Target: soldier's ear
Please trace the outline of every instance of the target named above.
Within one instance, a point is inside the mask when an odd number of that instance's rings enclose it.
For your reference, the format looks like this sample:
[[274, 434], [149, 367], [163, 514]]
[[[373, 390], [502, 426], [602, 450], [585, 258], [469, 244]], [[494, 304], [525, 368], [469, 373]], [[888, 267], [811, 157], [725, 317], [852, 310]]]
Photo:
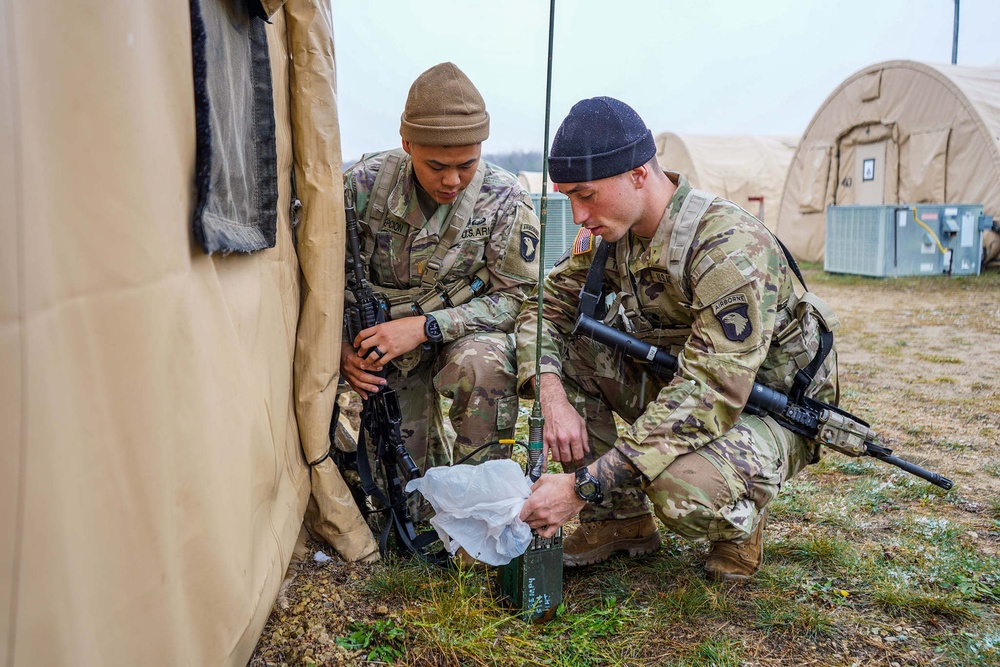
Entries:
[[411, 151], [412, 146], [410, 141], [403, 139], [402, 142], [402, 148], [407, 154], [412, 156], [412, 149]]
[[643, 188], [649, 175], [648, 169], [644, 164], [630, 171], [630, 179], [635, 189], [639, 189]]

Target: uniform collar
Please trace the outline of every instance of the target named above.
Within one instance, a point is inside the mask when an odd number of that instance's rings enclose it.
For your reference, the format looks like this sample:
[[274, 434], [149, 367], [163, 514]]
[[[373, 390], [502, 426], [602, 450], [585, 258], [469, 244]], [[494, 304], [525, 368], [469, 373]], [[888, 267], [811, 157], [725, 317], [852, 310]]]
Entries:
[[649, 265], [661, 266], [665, 267], [667, 263], [670, 236], [675, 225], [676, 219], [686, 198], [692, 189], [687, 179], [679, 173], [664, 170], [665, 174], [677, 187], [666, 208], [652, 240], [649, 245], [645, 258]]
[[[415, 177], [411, 158], [408, 154], [404, 154], [401, 164], [400, 171], [401, 176], [389, 194], [387, 200], [387, 206], [390, 213], [394, 216], [402, 220], [415, 229], [423, 228], [428, 222], [420, 208], [417, 191], [419, 187]], [[433, 217], [440, 218], [442, 213], [446, 213], [451, 204], [439, 206]]]

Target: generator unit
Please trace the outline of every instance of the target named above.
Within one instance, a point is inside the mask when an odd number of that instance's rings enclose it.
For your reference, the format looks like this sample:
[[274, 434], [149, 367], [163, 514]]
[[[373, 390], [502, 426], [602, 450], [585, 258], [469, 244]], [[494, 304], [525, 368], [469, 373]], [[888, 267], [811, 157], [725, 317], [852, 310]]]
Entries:
[[[547, 198], [547, 212], [545, 234], [545, 247], [544, 270], [547, 274], [568, 248], [572, 246], [579, 228], [573, 222], [572, 210], [569, 199], [566, 195], [559, 193], [550, 193]], [[541, 193], [530, 193], [536, 216], [540, 216]]]
[[927, 204], [911, 205], [900, 204], [880, 206], [831, 206], [827, 208], [824, 269], [828, 272], [880, 277], [893, 277], [919, 275], [947, 275], [956, 276], [979, 275], [982, 262], [982, 233], [992, 227], [992, 217], [983, 215], [983, 205], [941, 204]]

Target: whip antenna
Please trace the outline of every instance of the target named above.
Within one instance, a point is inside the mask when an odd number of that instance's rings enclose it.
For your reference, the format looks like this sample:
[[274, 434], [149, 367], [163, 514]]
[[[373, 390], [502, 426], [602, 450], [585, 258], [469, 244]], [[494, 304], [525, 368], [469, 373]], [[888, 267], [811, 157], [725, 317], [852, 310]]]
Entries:
[[[520, 613], [525, 621], [537, 623], [549, 621], [555, 617], [562, 601], [562, 534], [561, 529], [553, 536], [546, 539], [533, 530], [531, 542], [525, 552], [500, 568], [501, 585], [504, 596]], [[545, 244], [545, 229], [547, 214], [547, 199], [549, 124], [551, 94], [553, 35], [555, 0], [550, 0], [542, 185], [539, 210], [540, 237], [539, 242], [538, 299], [535, 362], [535, 398], [529, 421], [527, 474], [534, 482], [540, 477], [545, 467], [543, 444], [544, 419], [541, 410], [540, 383], [542, 320]]]
[[548, 162], [553, 50], [555, 0], [550, 0], [545, 107], [542, 177], [539, 218], [540, 228], [539, 252], [540, 256], [538, 272], [535, 365], [535, 394], [533, 407], [529, 420], [529, 444], [528, 448], [529, 466], [529, 475], [533, 481], [538, 479], [545, 465], [542, 455], [543, 445], [544, 418], [541, 410], [540, 389], [541, 367], [541, 350], [543, 327], [542, 320], [545, 267], [545, 230], [547, 218]]

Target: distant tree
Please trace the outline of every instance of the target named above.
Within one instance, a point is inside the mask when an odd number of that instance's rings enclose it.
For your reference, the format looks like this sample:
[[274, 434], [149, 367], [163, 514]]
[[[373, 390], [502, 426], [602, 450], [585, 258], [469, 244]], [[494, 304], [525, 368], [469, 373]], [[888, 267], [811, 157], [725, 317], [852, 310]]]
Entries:
[[540, 172], [542, 169], [542, 153], [539, 151], [518, 151], [514, 152], [493, 154], [483, 154], [484, 159], [505, 169], [516, 175], [519, 171], [531, 171]]

